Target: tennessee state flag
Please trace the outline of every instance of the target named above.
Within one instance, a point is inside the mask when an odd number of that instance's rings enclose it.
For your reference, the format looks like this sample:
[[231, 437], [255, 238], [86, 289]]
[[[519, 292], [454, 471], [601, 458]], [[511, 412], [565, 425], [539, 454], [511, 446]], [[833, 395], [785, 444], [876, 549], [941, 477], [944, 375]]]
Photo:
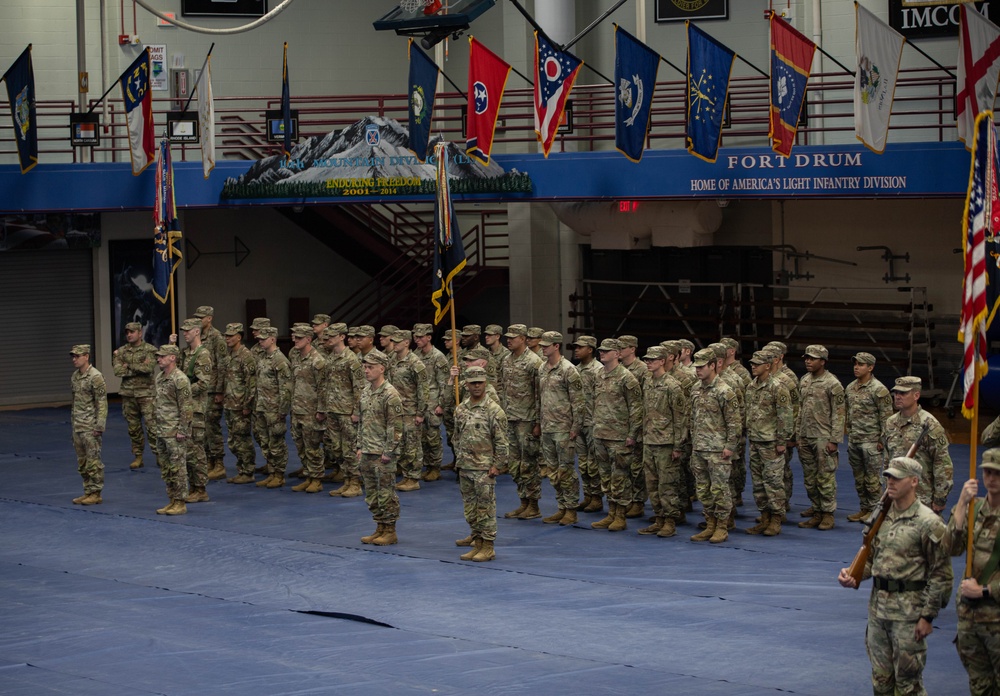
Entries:
[[489, 164], [491, 150], [499, 108], [511, 67], [474, 38], [470, 37], [470, 59], [468, 93], [467, 150], [468, 155], [485, 165]]
[[770, 22], [771, 46], [771, 69], [770, 136], [772, 140], [772, 149], [779, 154], [789, 158], [795, 140], [798, 122], [805, 102], [806, 89], [816, 45], [772, 11]]
[[536, 31], [534, 99], [535, 130], [546, 159], [555, 139], [568, 97], [583, 61], [567, 52], [561, 51], [549, 43], [547, 39]]
[[150, 55], [147, 47], [136, 59], [122, 75], [119, 80], [122, 92], [129, 134], [129, 144], [133, 175], [138, 175], [154, 162], [156, 148], [155, 143], [152, 107], [152, 96], [150, 86]]

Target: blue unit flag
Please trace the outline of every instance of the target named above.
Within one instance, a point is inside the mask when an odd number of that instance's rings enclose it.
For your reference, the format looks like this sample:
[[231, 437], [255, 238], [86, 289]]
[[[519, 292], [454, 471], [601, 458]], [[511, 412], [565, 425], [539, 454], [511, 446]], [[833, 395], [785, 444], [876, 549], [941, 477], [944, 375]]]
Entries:
[[687, 151], [708, 162], [715, 162], [718, 153], [732, 67], [736, 53], [723, 45], [688, 21], [688, 42]]
[[22, 175], [38, 164], [37, 122], [34, 81], [31, 54], [31, 45], [29, 45], [3, 76], [7, 91]]
[[660, 55], [630, 34], [616, 25], [615, 32], [616, 57], [614, 83], [617, 89], [615, 125], [616, 148], [632, 161], [637, 162], [641, 159], [650, 123], [651, 104], [660, 60]]
[[418, 47], [414, 45], [412, 38], [409, 43], [409, 55], [410, 61], [408, 91], [409, 98], [408, 112], [409, 146], [414, 152], [421, 163], [426, 160], [437, 83], [438, 69], [435, 63]]

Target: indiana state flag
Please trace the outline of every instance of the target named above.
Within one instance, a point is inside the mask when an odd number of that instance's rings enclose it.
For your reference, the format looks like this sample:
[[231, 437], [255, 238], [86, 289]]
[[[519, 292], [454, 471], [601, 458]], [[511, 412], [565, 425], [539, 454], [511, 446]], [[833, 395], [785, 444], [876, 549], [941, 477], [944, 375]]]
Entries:
[[468, 98], [467, 153], [471, 157], [485, 165], [489, 164], [492, 145], [500, 105], [511, 67], [474, 38], [470, 37], [470, 56]]
[[805, 103], [805, 93], [816, 45], [776, 14], [772, 12], [770, 21], [771, 33], [771, 73], [770, 134], [773, 151], [785, 157], [790, 157], [802, 109]]
[[152, 95], [150, 87], [150, 55], [147, 47], [136, 59], [122, 75], [119, 80], [123, 97], [129, 134], [130, 154], [133, 174], [138, 175], [154, 161], [156, 147], [154, 132], [152, 106]]
[[634, 163], [640, 161], [650, 123], [650, 110], [660, 59], [660, 55], [615, 24], [615, 38], [616, 54], [614, 83], [617, 87], [615, 122], [616, 148]]
[[31, 57], [31, 46], [30, 44], [3, 76], [6, 86], [22, 175], [33, 168], [38, 162], [37, 118], [36, 111], [35, 90]]
[[453, 293], [452, 282], [454, 278], [466, 265], [467, 261], [460, 231], [452, 204], [447, 171], [447, 150], [445, 144], [439, 142], [435, 147], [437, 192], [435, 200], [435, 214], [433, 271], [431, 300], [435, 310], [435, 324], [439, 324], [453, 306]]
[[688, 62], [687, 137], [687, 150], [697, 157], [713, 164], [716, 160], [719, 146], [732, 66], [735, 59], [735, 52], [723, 45], [691, 23], [686, 21], [688, 33]]
[[409, 43], [409, 76], [408, 91], [409, 97], [408, 112], [409, 146], [420, 162], [425, 162], [431, 126], [431, 119], [435, 101], [438, 67], [410, 38]]
[[567, 100], [583, 61], [569, 53], [557, 49], [543, 35], [536, 31], [535, 75], [534, 86], [534, 104], [535, 130], [539, 141], [542, 145], [543, 154], [547, 158], [557, 133]]
[[177, 218], [174, 194], [172, 161], [168, 141], [164, 139], [160, 144], [159, 155], [156, 164], [156, 192], [153, 215], [154, 225], [153, 294], [162, 303], [166, 303], [170, 298], [173, 275], [183, 256], [177, 245], [182, 237]]

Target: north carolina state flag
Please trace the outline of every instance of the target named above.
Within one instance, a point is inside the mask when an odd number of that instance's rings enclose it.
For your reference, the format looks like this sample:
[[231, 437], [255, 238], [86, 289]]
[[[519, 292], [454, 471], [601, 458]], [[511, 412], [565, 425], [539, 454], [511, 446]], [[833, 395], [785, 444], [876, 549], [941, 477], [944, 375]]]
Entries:
[[485, 165], [489, 165], [492, 143], [500, 104], [511, 67], [474, 38], [470, 37], [470, 57], [468, 99], [467, 140], [467, 154]]
[[150, 86], [150, 60], [149, 49], [145, 48], [119, 79], [125, 108], [129, 137], [130, 156], [133, 174], [138, 175], [147, 167], [154, 162], [156, 148], [155, 143], [152, 107], [152, 96]]

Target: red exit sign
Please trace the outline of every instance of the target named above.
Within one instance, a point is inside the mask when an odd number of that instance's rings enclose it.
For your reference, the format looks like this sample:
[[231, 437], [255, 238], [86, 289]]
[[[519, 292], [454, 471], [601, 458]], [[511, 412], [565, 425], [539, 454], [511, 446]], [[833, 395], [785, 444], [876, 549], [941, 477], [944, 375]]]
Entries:
[[631, 213], [637, 211], [639, 205], [639, 201], [619, 201], [618, 205], [618, 209], [620, 213]]

